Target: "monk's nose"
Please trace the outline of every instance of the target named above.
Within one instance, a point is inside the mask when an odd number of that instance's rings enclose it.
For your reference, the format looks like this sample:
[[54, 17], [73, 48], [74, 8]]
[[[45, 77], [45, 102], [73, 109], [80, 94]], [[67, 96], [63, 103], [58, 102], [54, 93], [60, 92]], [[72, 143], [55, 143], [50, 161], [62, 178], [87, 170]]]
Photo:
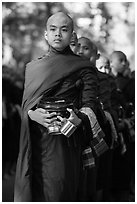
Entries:
[[83, 48], [81, 47], [78, 48], [78, 53], [79, 55], [83, 54]]
[[56, 33], [55, 35], [59, 37], [61, 37], [61, 31], [62, 30], [58, 29], [57, 28]]

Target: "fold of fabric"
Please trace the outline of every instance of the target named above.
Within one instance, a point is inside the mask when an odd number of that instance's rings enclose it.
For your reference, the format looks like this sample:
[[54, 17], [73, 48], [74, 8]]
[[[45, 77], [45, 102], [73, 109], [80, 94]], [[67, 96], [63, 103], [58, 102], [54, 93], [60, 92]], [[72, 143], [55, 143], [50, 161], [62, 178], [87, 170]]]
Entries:
[[106, 111], [104, 111], [105, 114], [108, 121], [109, 121], [111, 128], [112, 142], [111, 146], [110, 147], [112, 150], [114, 146], [114, 142], [116, 142], [118, 138], [117, 132], [115, 127], [114, 122], [110, 113]]
[[89, 118], [92, 131], [93, 135], [93, 138], [91, 138], [90, 144], [92, 148], [94, 151], [95, 156], [97, 157], [101, 155], [109, 149], [109, 148], [104, 139], [102, 139], [106, 136], [105, 135], [100, 126], [93, 111], [92, 109], [91, 111], [91, 109], [87, 107], [82, 107], [80, 111], [86, 114]]

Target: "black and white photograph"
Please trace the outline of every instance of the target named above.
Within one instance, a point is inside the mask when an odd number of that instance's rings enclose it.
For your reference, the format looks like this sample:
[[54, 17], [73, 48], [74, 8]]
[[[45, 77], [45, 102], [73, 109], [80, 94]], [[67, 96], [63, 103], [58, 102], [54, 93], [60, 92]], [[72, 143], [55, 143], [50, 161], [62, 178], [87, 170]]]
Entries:
[[115, 2], [108, 1], [104, 2], [93, 1], [89, 2], [80, 1], [70, 2], [34, 2], [24, 1], [12, 2], [1, 1], [2, 15], [2, 73], [2, 135], [1, 139], [2, 147], [2, 187], [1, 191], [2, 197], [1, 202], [135, 202], [135, 12], [136, 5], [134, 1], [128, 2], [119, 1]]

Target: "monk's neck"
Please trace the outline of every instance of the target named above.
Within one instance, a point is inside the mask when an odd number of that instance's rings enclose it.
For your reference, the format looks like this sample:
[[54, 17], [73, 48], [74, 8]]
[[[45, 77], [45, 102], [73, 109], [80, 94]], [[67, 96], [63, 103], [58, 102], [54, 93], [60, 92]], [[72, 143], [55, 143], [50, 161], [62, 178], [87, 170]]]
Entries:
[[49, 52], [48, 50], [49, 55], [60, 54], [68, 55], [69, 54], [73, 54], [73, 53], [68, 45], [66, 48], [60, 51], [55, 49], [56, 48], [50, 47], [49, 48]]

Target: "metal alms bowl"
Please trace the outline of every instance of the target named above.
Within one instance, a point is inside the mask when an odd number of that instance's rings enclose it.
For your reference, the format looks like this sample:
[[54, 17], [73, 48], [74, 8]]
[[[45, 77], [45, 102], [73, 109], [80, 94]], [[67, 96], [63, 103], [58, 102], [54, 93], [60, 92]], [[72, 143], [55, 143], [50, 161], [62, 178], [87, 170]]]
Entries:
[[[38, 104], [37, 105], [38, 108], [42, 108], [46, 110], [46, 111], [50, 113], [52, 112], [56, 112], [57, 114], [58, 115], [62, 117], [68, 118], [70, 114], [67, 110], [67, 108], [69, 108], [73, 109], [73, 103], [70, 102], [64, 99], [60, 98], [51, 97], [51, 98], [42, 97]], [[60, 130], [60, 126], [57, 125], [56, 121], [54, 121], [48, 128], [48, 133], [51, 134], [61, 134]]]

